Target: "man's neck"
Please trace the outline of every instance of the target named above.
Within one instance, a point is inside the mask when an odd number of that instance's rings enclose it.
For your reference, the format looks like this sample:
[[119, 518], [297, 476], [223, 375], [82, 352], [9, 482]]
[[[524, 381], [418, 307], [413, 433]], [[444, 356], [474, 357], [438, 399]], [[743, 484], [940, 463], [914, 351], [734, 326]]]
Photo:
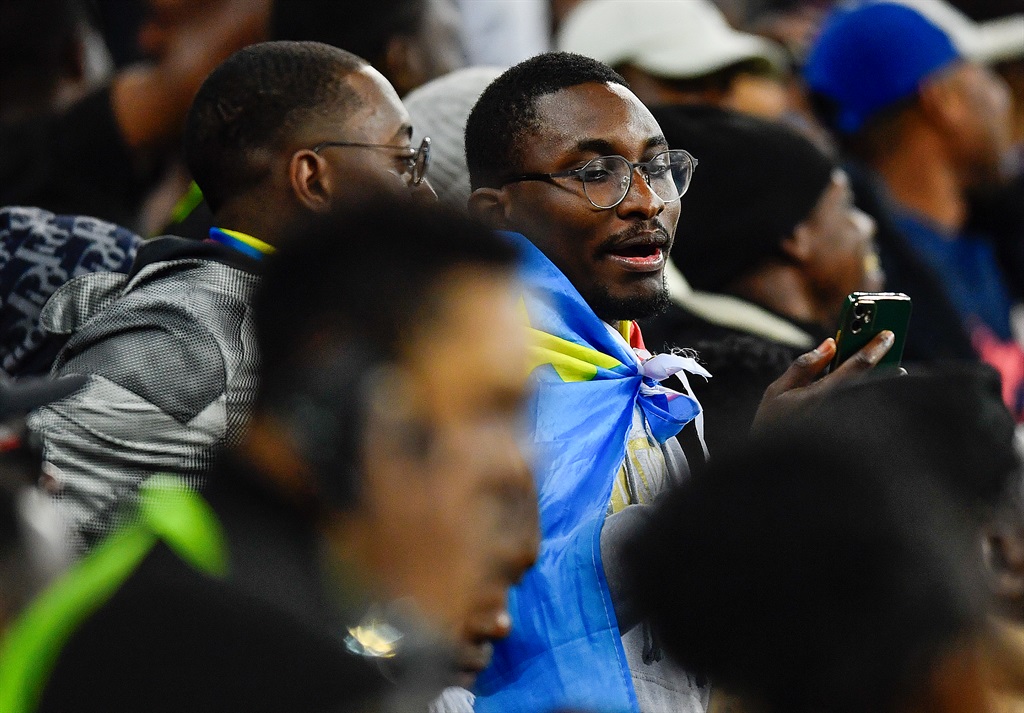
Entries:
[[[224, 205], [213, 216], [215, 226], [223, 229], [237, 231], [256, 238], [275, 247], [279, 247], [281, 240], [281, 235], [289, 221], [272, 215], [273, 211], [269, 211], [265, 209], [255, 210], [245, 204], [233, 203]], [[281, 211], [282, 216], [286, 211]]]
[[902, 141], [889, 153], [875, 161], [874, 167], [881, 175], [894, 199], [903, 207], [927, 219], [935, 225], [953, 234], [961, 230], [967, 218], [967, 207], [963, 179], [950, 159], [948, 150], [934, 132], [906, 132]]

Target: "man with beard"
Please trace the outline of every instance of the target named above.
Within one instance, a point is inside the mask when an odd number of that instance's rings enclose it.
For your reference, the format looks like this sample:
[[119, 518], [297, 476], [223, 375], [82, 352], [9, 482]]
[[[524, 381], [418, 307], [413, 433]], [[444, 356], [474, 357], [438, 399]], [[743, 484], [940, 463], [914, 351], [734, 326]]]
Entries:
[[[543, 543], [538, 564], [510, 594], [513, 635], [496, 647], [494, 664], [478, 680], [477, 710], [527, 711], [569, 708], [634, 711], [704, 711], [708, 699], [704, 683], [663, 661], [645, 626], [635, 618], [621, 581], [621, 541], [647, 515], [645, 504], [687, 474], [686, 460], [672, 437], [691, 419], [702, 430], [699, 404], [693, 398], [658, 385], [668, 374], [705, 373], [693, 360], [667, 353], [653, 357], [644, 347], [635, 319], [653, 315], [668, 303], [662, 274], [680, 213], [679, 201], [698, 162], [687, 152], [669, 147], [655, 119], [615, 72], [599, 62], [573, 54], [551, 53], [532, 58], [508, 70], [484, 91], [466, 125], [466, 150], [472, 188], [470, 208], [520, 247], [525, 285], [524, 304], [534, 337], [530, 436], [537, 458], [535, 473], [540, 499]], [[892, 344], [892, 333], [885, 332], [833, 375], [812, 384], [835, 353], [831, 339], [799, 359], [767, 392], [758, 419], [776, 418], [848, 377], [873, 366]]]

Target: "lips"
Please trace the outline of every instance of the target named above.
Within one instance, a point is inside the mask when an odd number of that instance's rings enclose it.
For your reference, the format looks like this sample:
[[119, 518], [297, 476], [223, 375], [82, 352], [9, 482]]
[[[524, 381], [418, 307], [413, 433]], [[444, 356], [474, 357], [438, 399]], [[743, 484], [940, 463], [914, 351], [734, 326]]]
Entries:
[[476, 643], [463, 645], [460, 649], [458, 657], [458, 663], [460, 671], [464, 674], [474, 676], [488, 666], [493, 655], [493, 644], [489, 641], [484, 640]]
[[667, 235], [661, 228], [652, 230], [646, 230], [616, 241], [604, 251], [606, 258], [623, 269], [633, 272], [654, 272], [660, 270], [664, 267], [667, 247], [669, 240]]

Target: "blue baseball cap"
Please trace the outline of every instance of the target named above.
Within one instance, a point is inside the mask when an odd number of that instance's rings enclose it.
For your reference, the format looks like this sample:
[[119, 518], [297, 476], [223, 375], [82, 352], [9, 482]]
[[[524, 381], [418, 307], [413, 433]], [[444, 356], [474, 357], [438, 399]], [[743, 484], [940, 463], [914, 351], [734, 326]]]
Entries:
[[828, 18], [805, 63], [804, 77], [810, 89], [832, 100], [836, 104], [835, 129], [844, 134], [856, 133], [873, 114], [915, 93], [925, 78], [962, 57], [946, 34], [917, 11], [894, 3], [880, 2], [837, 10]]

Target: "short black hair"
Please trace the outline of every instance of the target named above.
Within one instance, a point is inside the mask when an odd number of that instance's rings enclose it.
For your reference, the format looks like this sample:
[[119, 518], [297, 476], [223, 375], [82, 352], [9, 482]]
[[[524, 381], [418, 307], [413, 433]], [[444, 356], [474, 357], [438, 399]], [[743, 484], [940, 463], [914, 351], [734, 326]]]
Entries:
[[566, 88], [592, 82], [618, 84], [628, 88], [626, 80], [607, 65], [588, 57], [566, 52], [548, 52], [528, 59], [508, 69], [488, 86], [477, 101], [468, 118], [465, 133], [466, 156], [472, 190], [482, 187], [498, 187], [504, 177], [519, 171], [521, 142], [525, 134], [537, 127], [536, 99]]
[[342, 48], [364, 58], [381, 69], [389, 40], [397, 36], [414, 36], [419, 32], [426, 14], [426, 0], [378, 0], [362, 3], [339, 2], [335, 0], [277, 0], [273, 3], [270, 32], [274, 40], [315, 41]]
[[214, 212], [227, 200], [259, 183], [265, 176], [252, 160], [253, 153], [259, 149], [279, 147], [295, 129], [313, 117], [358, 104], [360, 98], [344, 78], [367, 64], [365, 60], [344, 50], [313, 42], [266, 42], [247, 47], [235, 53], [213, 71], [200, 88], [187, 115], [184, 133], [184, 151], [188, 168]]
[[706, 472], [666, 495], [629, 547], [624, 560], [630, 569], [638, 611], [649, 618], [655, 639], [676, 662], [770, 713], [893, 713], [923, 691], [933, 669], [965, 639], [983, 630], [987, 602], [969, 528], [920, 464], [901, 457], [897, 445], [885, 452], [868, 451], [855, 433], [839, 433], [811, 423], [779, 431], [711, 461]]
[[[976, 528], [993, 521], [1001, 511], [1019, 504], [1024, 469], [1015, 444], [1016, 421], [1002, 400], [1000, 375], [989, 365], [966, 362], [950, 362], [914, 368], [912, 375], [896, 379], [871, 375], [834, 392], [827, 401], [802, 416], [835, 430], [855, 433], [863, 449], [879, 453], [897, 449], [903, 451], [902, 458], [921, 463]], [[885, 414], [879, 417], [863, 418], [869, 413]]]
[[[436, 305], [448, 278], [463, 267], [512, 275], [516, 254], [511, 244], [474, 221], [442, 207], [372, 201], [360, 206], [347, 206], [325, 216], [311, 216], [269, 261], [255, 303], [256, 332], [260, 354], [260, 390], [256, 409], [287, 423], [315, 472], [320, 489], [336, 507], [351, 504], [359, 479], [352, 474], [361, 432], [363, 383], [377, 367], [399, 362], [410, 347], [411, 338], [440, 317]], [[437, 368], [458, 368], [450, 363]]]
[[73, 62], [81, 27], [89, 23], [89, 15], [82, 0], [3, 0], [0, 4], [0, 84], [4, 94], [2, 115], [11, 108], [39, 110], [39, 103], [49, 99], [63, 75], [67, 73]]

